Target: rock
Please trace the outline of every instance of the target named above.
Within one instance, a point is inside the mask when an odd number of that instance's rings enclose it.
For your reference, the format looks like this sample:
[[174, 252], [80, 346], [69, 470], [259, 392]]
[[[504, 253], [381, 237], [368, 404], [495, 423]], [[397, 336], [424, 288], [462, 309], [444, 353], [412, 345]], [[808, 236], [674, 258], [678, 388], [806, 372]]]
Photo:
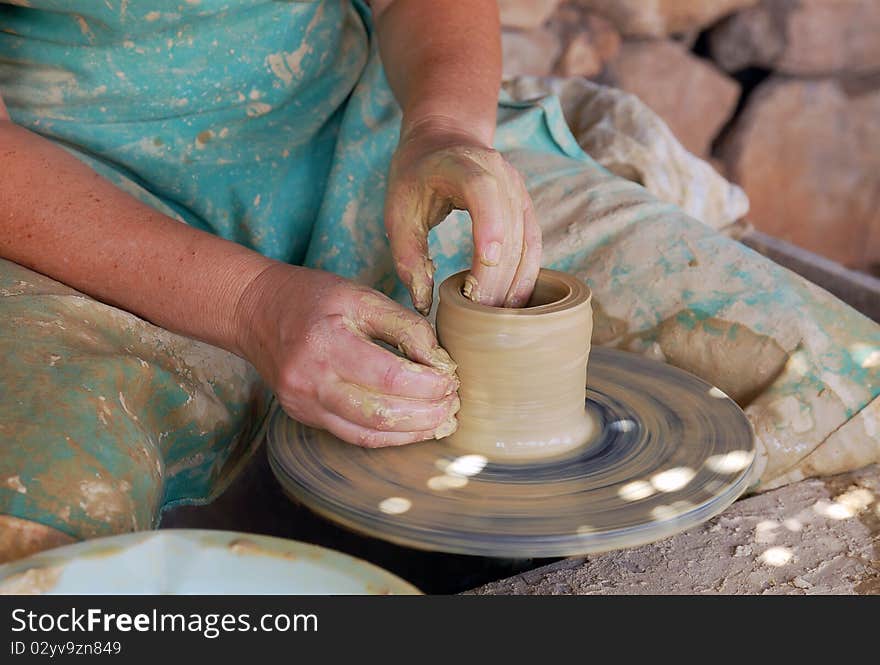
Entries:
[[562, 76], [581, 76], [589, 78], [597, 76], [603, 71], [606, 62], [617, 56], [621, 42], [620, 35], [609, 21], [595, 14], [585, 14], [579, 24], [579, 30], [570, 38], [556, 67], [556, 74]]
[[727, 178], [727, 171], [726, 164], [721, 160], [714, 157], [710, 157], [706, 160], [709, 164], [717, 173], [723, 177]]
[[838, 74], [863, 74], [880, 71], [880, 3], [876, 0], [797, 0], [763, 0], [760, 4], [728, 18], [710, 33], [710, 47], [713, 58], [728, 72], [751, 66], [772, 68], [789, 74], [819, 76]]
[[702, 31], [695, 29], [693, 29], [688, 31], [669, 36], [688, 50], [692, 50], [694, 49]]
[[505, 77], [520, 75], [532, 75], [545, 76], [551, 73], [560, 53], [561, 47], [558, 39], [554, 33], [544, 28], [539, 28], [534, 30], [524, 31], [505, 30], [502, 34], [503, 72]]
[[608, 63], [608, 77], [613, 84], [636, 95], [665, 120], [676, 136], [688, 150], [699, 156], [708, 156], [712, 141], [734, 111], [739, 95], [739, 85], [709, 62], [692, 55], [681, 45], [668, 40], [624, 43], [617, 57]]
[[573, 38], [566, 47], [556, 67], [556, 73], [562, 77], [581, 76], [587, 78], [593, 78], [599, 75], [603, 69], [603, 62], [599, 56], [588, 34], [581, 34]]
[[750, 66], [768, 66], [777, 61], [785, 49], [785, 30], [779, 25], [781, 17], [769, 10], [767, 6], [761, 5], [732, 16], [711, 31], [709, 35], [710, 50], [713, 59], [725, 70], [731, 72], [740, 70]]
[[523, 29], [532, 29], [542, 26], [560, 4], [561, 0], [498, 0], [499, 4], [502, 26]]
[[750, 221], [760, 230], [857, 269], [867, 269], [880, 261], [880, 244], [875, 241], [880, 225], [880, 134], [877, 130], [880, 113], [880, 88], [850, 94], [841, 82], [833, 80], [794, 80], [773, 76], [755, 90], [722, 146], [721, 155], [728, 168], [728, 175], [745, 189], [751, 203]]
[[758, 0], [574, 0], [581, 6], [597, 12], [609, 18], [623, 35], [630, 37], [661, 37], [698, 30], [710, 25], [719, 19], [734, 12], [756, 4]]

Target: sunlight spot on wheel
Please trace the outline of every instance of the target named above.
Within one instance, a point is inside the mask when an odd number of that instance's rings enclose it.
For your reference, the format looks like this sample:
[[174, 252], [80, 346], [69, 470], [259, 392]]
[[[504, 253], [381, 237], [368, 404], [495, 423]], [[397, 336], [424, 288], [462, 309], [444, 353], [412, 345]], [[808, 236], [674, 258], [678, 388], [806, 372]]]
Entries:
[[461, 488], [468, 484], [468, 479], [465, 477], [445, 474], [432, 477], [428, 479], [427, 484], [430, 489], [437, 491], [445, 491], [445, 490]]
[[477, 454], [470, 454], [458, 457], [450, 462], [444, 469], [447, 475], [468, 477], [473, 476], [481, 472], [487, 464], [488, 460], [485, 456]]
[[687, 467], [677, 467], [655, 474], [651, 479], [651, 483], [656, 490], [663, 492], [671, 492], [679, 490], [686, 486], [692, 480], [695, 475], [695, 471]]
[[745, 469], [750, 465], [754, 457], [754, 451], [738, 450], [723, 454], [710, 456], [706, 461], [706, 466], [714, 472], [724, 474], [736, 473]]
[[385, 513], [395, 515], [407, 512], [412, 507], [412, 502], [406, 498], [400, 497], [389, 497], [379, 503], [379, 509]]
[[624, 485], [619, 489], [618, 494], [621, 498], [627, 501], [637, 501], [649, 497], [655, 493], [654, 489], [651, 484], [645, 481], [637, 480], [639, 481], [633, 481]]

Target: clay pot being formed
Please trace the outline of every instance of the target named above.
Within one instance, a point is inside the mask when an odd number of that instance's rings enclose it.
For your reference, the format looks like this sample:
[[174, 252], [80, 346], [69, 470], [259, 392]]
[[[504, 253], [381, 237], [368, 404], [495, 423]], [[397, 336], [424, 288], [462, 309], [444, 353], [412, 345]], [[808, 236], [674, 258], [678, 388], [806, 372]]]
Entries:
[[458, 415], [459, 427], [446, 441], [455, 448], [502, 462], [530, 461], [556, 456], [583, 446], [592, 439], [596, 427], [585, 408], [586, 373], [592, 329], [591, 291], [581, 280], [570, 274], [549, 270], [541, 270], [534, 293], [527, 307], [517, 309], [485, 306], [472, 302], [461, 293], [467, 271], [452, 275], [440, 285], [436, 325], [439, 341], [458, 365], [461, 405]]

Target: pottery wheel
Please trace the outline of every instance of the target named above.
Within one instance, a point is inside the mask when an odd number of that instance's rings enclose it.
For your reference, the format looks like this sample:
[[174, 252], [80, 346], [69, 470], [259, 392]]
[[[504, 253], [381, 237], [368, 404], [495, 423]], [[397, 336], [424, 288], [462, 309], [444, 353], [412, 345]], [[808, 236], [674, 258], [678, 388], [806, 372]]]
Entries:
[[273, 471], [287, 493], [323, 516], [368, 535], [416, 548], [482, 556], [519, 557], [565, 556], [623, 548], [659, 540], [703, 522], [728, 507], [747, 486], [754, 457], [753, 430], [740, 408], [720, 390], [682, 370], [635, 354], [594, 347], [589, 360], [586, 407], [597, 425], [598, 436], [582, 449], [558, 458], [534, 462], [498, 463], [451, 449], [443, 440], [382, 449], [367, 449], [348, 444], [328, 433], [301, 425], [277, 409], [268, 430], [268, 455]]

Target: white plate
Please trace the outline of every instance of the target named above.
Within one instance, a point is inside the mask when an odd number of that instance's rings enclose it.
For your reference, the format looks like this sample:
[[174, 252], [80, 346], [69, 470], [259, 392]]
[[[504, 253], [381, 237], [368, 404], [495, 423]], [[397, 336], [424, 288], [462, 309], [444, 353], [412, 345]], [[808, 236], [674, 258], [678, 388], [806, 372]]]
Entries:
[[328, 549], [296, 541], [242, 533], [204, 530], [162, 530], [129, 534], [92, 540], [44, 552], [0, 567], [0, 593], [99, 594], [296, 594], [314, 595], [335, 594], [419, 594], [415, 587], [382, 569], [359, 559]]

